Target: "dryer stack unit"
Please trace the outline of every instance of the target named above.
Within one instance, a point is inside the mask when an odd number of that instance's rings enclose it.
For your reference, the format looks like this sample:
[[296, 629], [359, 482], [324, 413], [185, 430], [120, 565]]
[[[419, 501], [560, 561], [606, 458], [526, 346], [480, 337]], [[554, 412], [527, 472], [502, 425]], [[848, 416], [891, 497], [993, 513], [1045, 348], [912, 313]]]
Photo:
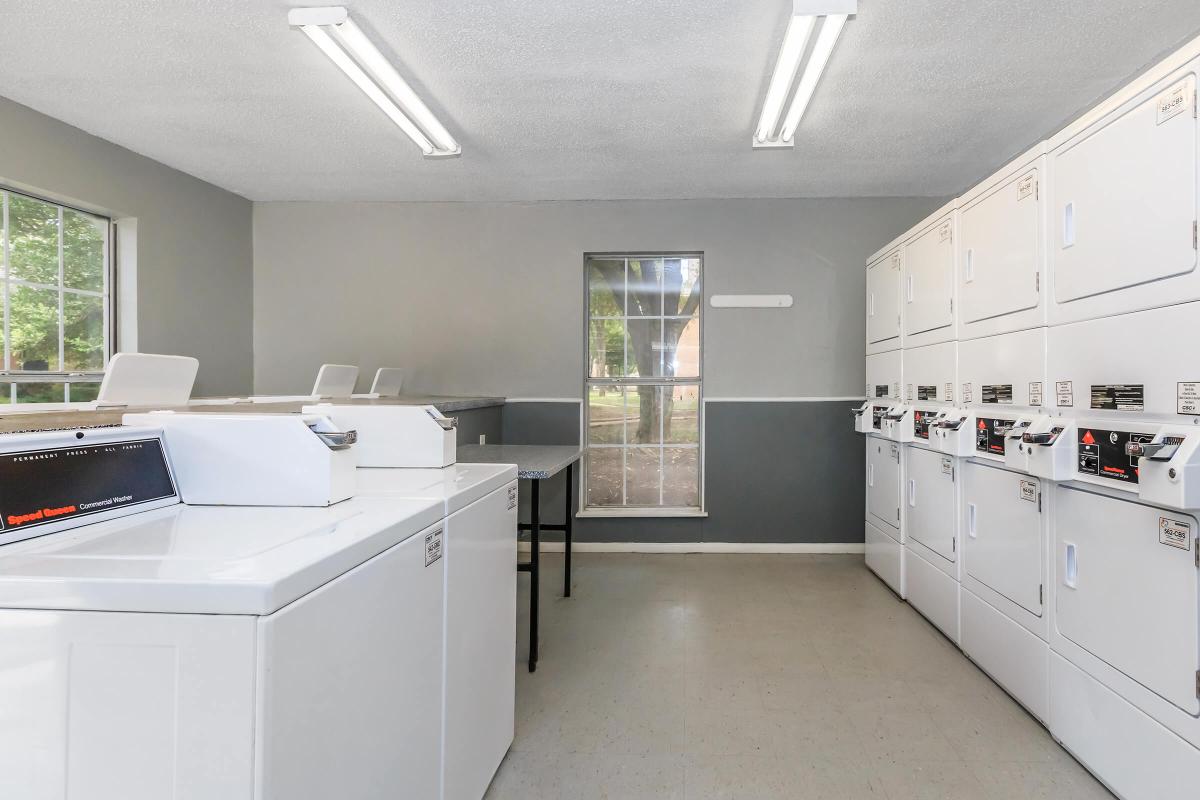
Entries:
[[946, 420], [955, 393], [958, 343], [951, 341], [903, 350], [903, 368], [913, 430], [911, 442], [903, 446], [903, 468], [906, 477], [904, 499], [906, 599], [954, 642], [959, 642], [959, 588], [958, 549], [959, 487], [957, 459], [941, 450], [939, 438], [936, 433]]
[[959, 342], [959, 376], [963, 403], [974, 415], [975, 453], [962, 466], [962, 649], [1037, 718], [1045, 720], [1048, 706], [1048, 621], [1046, 599], [1048, 531], [1042, 480], [1028, 473], [1010, 455], [1044, 403], [1046, 328], [1036, 328]]

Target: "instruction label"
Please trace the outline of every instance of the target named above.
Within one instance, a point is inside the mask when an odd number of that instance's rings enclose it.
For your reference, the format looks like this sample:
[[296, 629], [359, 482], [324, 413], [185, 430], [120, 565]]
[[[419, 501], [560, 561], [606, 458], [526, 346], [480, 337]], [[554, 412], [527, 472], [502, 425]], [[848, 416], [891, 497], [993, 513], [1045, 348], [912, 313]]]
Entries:
[[914, 398], [914, 393], [913, 384], [907, 384], [906, 391], [906, 397], [908, 401], [912, 401]]
[[1177, 387], [1177, 414], [1200, 415], [1200, 382], [1178, 382]]
[[1013, 391], [1011, 383], [1004, 385], [983, 385], [981, 388], [981, 401], [986, 404], [1012, 404], [1013, 400]]
[[1036, 502], [1037, 498], [1037, 486], [1034, 482], [1025, 480], [1020, 480], [1020, 495], [1021, 499], [1030, 502]]
[[1090, 404], [1092, 409], [1101, 410], [1134, 411], [1139, 412], [1144, 410], [1144, 385], [1132, 385], [1118, 384], [1116, 385], [1092, 385], [1090, 393]]
[[1159, 540], [1161, 544], [1187, 551], [1191, 550], [1192, 536], [1190, 522], [1163, 517], [1159, 517], [1158, 525], [1159, 531]]
[[954, 397], [953, 388], [953, 384], [949, 382], [945, 384], [945, 396], [944, 400], [947, 402], [953, 402]]
[[1190, 107], [1192, 96], [1186, 81], [1158, 95], [1157, 106], [1156, 125], [1160, 125], [1173, 118], [1187, 111]]
[[969, 405], [972, 401], [972, 383], [962, 383], [962, 402]]
[[1030, 382], [1029, 387], [1029, 405], [1035, 407], [1039, 407], [1043, 405], [1043, 384], [1040, 382]]
[[1036, 173], [1029, 173], [1018, 180], [1017, 187], [1018, 201], [1024, 200], [1035, 195], [1036, 189]]
[[939, 229], [939, 242], [945, 242], [951, 239], [952, 227], [950, 222], [945, 222]]
[[1069, 407], [1073, 406], [1073, 385], [1072, 381], [1058, 381], [1056, 384], [1056, 405], [1059, 407]]
[[517, 507], [518, 497], [518, 490], [516, 486], [510, 486], [507, 491], [507, 510], [512, 510]]
[[900, 385], [898, 381], [892, 384], [892, 396], [898, 398], [900, 397]]
[[427, 568], [442, 558], [442, 529], [438, 529], [425, 535], [424, 546], [425, 544], [425, 565]]
[[938, 399], [937, 394], [937, 385], [917, 385], [917, 399], [921, 401], [935, 401]]
[[948, 457], [942, 457], [941, 464], [943, 474], [953, 475], [953, 459]]

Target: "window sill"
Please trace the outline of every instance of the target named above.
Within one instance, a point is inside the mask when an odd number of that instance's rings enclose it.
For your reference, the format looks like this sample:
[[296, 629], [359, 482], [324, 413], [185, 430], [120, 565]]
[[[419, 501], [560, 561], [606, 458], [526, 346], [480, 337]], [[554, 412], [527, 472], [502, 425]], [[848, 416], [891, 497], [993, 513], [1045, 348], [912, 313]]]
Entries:
[[611, 509], [587, 509], [579, 511], [575, 514], [576, 519], [599, 518], [706, 518], [709, 514], [702, 509], [642, 508], [636, 508], [622, 509], [615, 508]]

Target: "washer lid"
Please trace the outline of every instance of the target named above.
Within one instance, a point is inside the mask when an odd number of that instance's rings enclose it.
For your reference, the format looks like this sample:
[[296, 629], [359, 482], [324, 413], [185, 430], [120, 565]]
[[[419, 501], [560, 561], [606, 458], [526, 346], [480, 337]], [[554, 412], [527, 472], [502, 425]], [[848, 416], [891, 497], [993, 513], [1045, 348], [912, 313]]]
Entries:
[[173, 506], [57, 533], [0, 548], [0, 608], [265, 615], [272, 613], [442, 519], [442, 505], [431, 500], [354, 498], [326, 508]]
[[447, 516], [517, 479], [516, 465], [458, 463], [441, 469], [403, 468], [358, 468], [356, 494], [361, 497], [374, 496], [385, 496], [411, 498], [427, 498], [442, 501]]

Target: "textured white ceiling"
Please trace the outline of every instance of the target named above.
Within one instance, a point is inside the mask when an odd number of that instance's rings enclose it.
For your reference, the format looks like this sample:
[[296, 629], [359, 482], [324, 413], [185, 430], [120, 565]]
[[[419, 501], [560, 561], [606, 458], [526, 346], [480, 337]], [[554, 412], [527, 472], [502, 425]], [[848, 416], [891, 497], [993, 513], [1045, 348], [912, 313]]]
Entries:
[[0, 94], [255, 200], [499, 200], [930, 195], [953, 195], [1200, 30], [1200, 3], [1195, 0], [860, 0], [860, 15], [849, 23], [791, 151], [751, 152], [749, 141], [792, 0], [352, 0], [347, 7], [460, 139], [465, 155], [453, 161], [427, 161], [303, 36], [286, 25], [288, 3], [265, 0], [3, 0], [0, 4]]

